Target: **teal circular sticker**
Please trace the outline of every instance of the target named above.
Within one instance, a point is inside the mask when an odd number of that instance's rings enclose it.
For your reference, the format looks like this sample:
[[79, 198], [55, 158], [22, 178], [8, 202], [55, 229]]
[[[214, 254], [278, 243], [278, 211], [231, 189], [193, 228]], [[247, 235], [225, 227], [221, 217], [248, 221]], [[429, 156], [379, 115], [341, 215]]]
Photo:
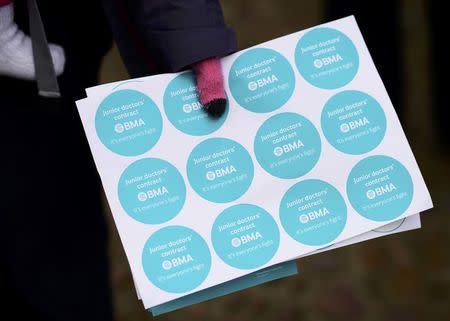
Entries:
[[407, 169], [399, 162], [393, 158], [386, 156], [377, 155], [365, 158], [356, 164], [350, 172], [347, 182], [347, 192], [349, 200], [354, 209], [361, 215], [370, 220], [377, 221], [385, 221], [395, 219], [404, 213], [410, 205], [413, 195], [413, 183], [410, 175]]
[[272, 216], [265, 210], [257, 206], [249, 204], [238, 204], [230, 207], [224, 210], [216, 219], [212, 228], [212, 242], [216, 253], [226, 264], [239, 269], [252, 269], [260, 267], [270, 261], [277, 251], [279, 246], [280, 236], [278, 227]]
[[276, 51], [268, 48], [255, 48], [244, 52], [235, 60], [230, 69], [229, 76], [229, 86], [232, 95], [239, 105], [250, 111], [258, 113], [265, 113], [273, 111], [283, 106], [289, 99], [292, 95], [295, 85], [295, 74], [290, 64], [286, 58]]
[[318, 132], [312, 123], [304, 117], [295, 113], [287, 112], [275, 115], [266, 120], [258, 130], [255, 137], [254, 143], [254, 147], [256, 158], [265, 171], [276, 177], [289, 179], [293, 178], [297, 178], [306, 174], [314, 167], [320, 158], [321, 150], [321, 140]]
[[222, 138], [212, 138], [204, 141], [197, 145], [192, 151], [187, 162], [187, 175], [191, 186], [200, 196], [209, 201], [219, 203], [224, 203], [234, 201], [243, 195], [248, 189], [253, 179], [254, 173], [254, 169], [252, 160], [247, 150], [241, 145], [233, 140]]
[[340, 92], [329, 99], [323, 109], [321, 117], [321, 125], [325, 136], [332, 146], [338, 150], [345, 153], [354, 155], [366, 153], [378, 146], [383, 139], [386, 131], [386, 118], [383, 110], [379, 103], [372, 97], [365, 93], [353, 90]]
[[314, 86], [324, 89], [335, 89], [343, 86], [349, 83], [355, 76], [358, 70], [359, 64], [359, 58], [357, 50], [352, 41], [343, 33], [335, 29], [322, 27], [316, 28], [306, 33], [299, 41], [295, 50], [295, 61], [299, 72], [305, 80]]
[[218, 118], [209, 116], [202, 106], [198, 99], [197, 88], [194, 74], [190, 71], [179, 75], [170, 82], [164, 93], [164, 107], [167, 117], [174, 127], [186, 134], [196, 136], [200, 136], [210, 134], [219, 129], [225, 121], [228, 113], [228, 106], [224, 115]]
[[190, 291], [196, 288], [205, 280], [209, 273], [211, 266], [211, 255], [208, 246], [202, 237], [196, 232], [189, 228], [181, 226], [169, 226], [161, 229], [154, 233], [147, 241], [144, 246], [142, 256], [142, 263], [145, 274], [151, 283], [164, 291], [172, 293], [182, 293]]
[[166, 161], [155, 158], [146, 158], [137, 161], [128, 166], [122, 174], [118, 184], [118, 194], [121, 205], [128, 215], [140, 222], [148, 224], [159, 224], [168, 221], [176, 216], [180, 211], [185, 203], [186, 193], [186, 187], [183, 178], [177, 169], [172, 165]]
[[151, 149], [158, 141], [161, 135], [162, 129], [162, 118], [158, 108], [154, 102], [146, 95], [136, 90], [118, 90], [107, 96], [100, 104], [96, 113], [95, 120], [95, 125], [97, 134], [102, 143], [110, 150], [115, 153], [125, 156], [134, 156], [142, 154]]
[[295, 240], [300, 243], [311, 246], [322, 246], [335, 240], [341, 233], [346, 225], [347, 217], [347, 207], [343, 198], [337, 189], [325, 181], [314, 179], [310, 179], [295, 184], [286, 192], [281, 201], [279, 210], [281, 223], [285, 231]]

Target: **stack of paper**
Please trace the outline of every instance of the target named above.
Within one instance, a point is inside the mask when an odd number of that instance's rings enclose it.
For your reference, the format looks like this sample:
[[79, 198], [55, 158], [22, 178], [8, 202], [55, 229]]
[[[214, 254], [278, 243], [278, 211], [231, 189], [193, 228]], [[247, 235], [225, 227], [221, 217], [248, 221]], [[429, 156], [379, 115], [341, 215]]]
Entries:
[[353, 17], [348, 17], [273, 40], [223, 58], [222, 64], [229, 103], [226, 114], [218, 119], [209, 118], [199, 104], [193, 72], [160, 75], [107, 84], [87, 89], [88, 98], [78, 101], [77, 105], [96, 165], [130, 265], [138, 294], [145, 307], [155, 315], [271, 280], [297, 273], [294, 259], [373, 238], [420, 227], [420, 212], [432, 207], [431, 199], [393, 107]]

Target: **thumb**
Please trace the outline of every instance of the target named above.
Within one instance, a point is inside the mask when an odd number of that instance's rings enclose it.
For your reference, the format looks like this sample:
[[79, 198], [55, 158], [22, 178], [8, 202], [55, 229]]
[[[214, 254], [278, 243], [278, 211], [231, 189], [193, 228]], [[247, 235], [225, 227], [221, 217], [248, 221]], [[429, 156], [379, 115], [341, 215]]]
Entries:
[[213, 117], [219, 117], [223, 115], [227, 104], [225, 94], [222, 70], [219, 58], [216, 57], [203, 60], [192, 65], [194, 71], [196, 76], [198, 94], [200, 102], [209, 115]]

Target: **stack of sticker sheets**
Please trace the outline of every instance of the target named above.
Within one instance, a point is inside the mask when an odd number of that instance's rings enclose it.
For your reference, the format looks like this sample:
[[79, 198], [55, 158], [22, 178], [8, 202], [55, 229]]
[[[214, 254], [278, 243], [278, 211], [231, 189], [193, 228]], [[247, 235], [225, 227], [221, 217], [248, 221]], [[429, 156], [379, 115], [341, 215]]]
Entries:
[[104, 190], [131, 268], [138, 295], [144, 306], [156, 315], [211, 298], [296, 273], [296, 258], [370, 239], [421, 227], [419, 213], [432, 207], [431, 198], [399, 121], [354, 18], [348, 17], [273, 40], [233, 54], [222, 59], [228, 105], [225, 115], [217, 119], [207, 116], [198, 100], [194, 75], [191, 71], [147, 77], [107, 84], [87, 89], [88, 98], [78, 101], [77, 105]]

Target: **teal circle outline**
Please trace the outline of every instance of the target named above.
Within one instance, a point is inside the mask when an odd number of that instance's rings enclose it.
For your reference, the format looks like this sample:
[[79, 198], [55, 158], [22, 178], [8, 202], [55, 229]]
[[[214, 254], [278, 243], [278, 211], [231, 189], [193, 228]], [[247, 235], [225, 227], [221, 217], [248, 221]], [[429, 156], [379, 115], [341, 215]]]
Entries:
[[281, 224], [283, 228], [290, 237], [301, 244], [312, 246], [322, 246], [335, 241], [345, 228], [347, 221], [348, 211], [346, 203], [340, 192], [332, 185], [325, 181], [317, 179], [309, 179], [299, 182], [291, 186], [284, 194], [280, 202], [279, 212]]
[[[211, 230], [211, 240], [215, 251], [222, 261], [228, 265], [240, 269], [253, 269], [258, 268], [266, 264], [274, 257], [278, 250], [280, 241], [280, 233], [278, 225], [270, 213], [264, 209], [256, 205], [250, 204], [236, 204], [225, 209], [216, 217]], [[237, 233], [236, 229], [243, 229], [243, 227], [249, 227]], [[228, 228], [220, 231], [220, 226]], [[241, 255], [242, 251], [247, 254]], [[258, 214], [259, 218], [255, 218]]]
[[[354, 155], [358, 155], [366, 153], [378, 147], [384, 139], [387, 127], [387, 122], [384, 110], [376, 99], [370, 95], [364, 92], [355, 90], [345, 90], [332, 96], [325, 104], [321, 114], [321, 126], [325, 137], [330, 144], [337, 150], [344, 153]], [[336, 111], [342, 110], [347, 108], [352, 108], [352, 111], [345, 111], [341, 113], [346, 115], [355, 114], [341, 121], [336, 119], [337, 115]], [[361, 103], [365, 100], [365, 105], [353, 107], [356, 104]], [[357, 137], [350, 141], [348, 137]], [[367, 123], [372, 127], [367, 130]], [[335, 118], [326, 117], [331, 114]], [[362, 115], [354, 113], [361, 111]], [[354, 108], [359, 108], [356, 112]], [[349, 101], [354, 103], [347, 103]]]
[[[211, 269], [211, 252], [205, 240], [196, 232], [191, 228], [176, 225], [164, 227], [152, 234], [146, 241], [142, 251], [141, 262], [144, 272], [148, 280], [159, 289], [171, 293], [184, 293], [193, 290], [203, 283], [208, 276]], [[177, 250], [163, 257], [156, 254], [162, 251], [168, 252], [164, 246], [171, 247], [169, 242], [172, 242], [173, 246], [178, 242], [186, 245], [176, 247]], [[161, 280], [164, 276], [166, 270], [175, 273], [175, 276], [164, 280], [165, 284]], [[153, 253], [149, 254], [149, 247], [155, 249]], [[201, 271], [200, 264], [206, 265]], [[191, 253], [182, 255], [186, 251]], [[186, 270], [187, 268], [189, 272], [181, 273]], [[157, 245], [151, 245], [152, 241]], [[157, 250], [158, 246], [163, 249]], [[199, 257], [202, 258], [199, 264]], [[187, 256], [190, 255], [192, 260]], [[191, 236], [190, 240], [187, 238]]]
[[[294, 92], [296, 84], [295, 72], [286, 57], [279, 52], [273, 49], [257, 47], [247, 50], [237, 57], [230, 68], [229, 73], [228, 82], [231, 94], [239, 106], [249, 111], [257, 113], [268, 113], [276, 110], [284, 106], [292, 96]], [[249, 68], [253, 69], [257, 66], [251, 73], [256, 75], [249, 80], [244, 76], [244, 73], [248, 75], [250, 72]], [[236, 75], [236, 70], [246, 71], [238, 75]], [[274, 62], [267, 63], [272, 60], [275, 59]], [[247, 99], [252, 96], [252, 100]], [[282, 84], [278, 84], [281, 80]], [[277, 64], [274, 66], [270, 65]]]
[[[278, 178], [287, 179], [291, 179], [298, 178], [307, 174], [315, 167], [319, 160], [322, 150], [322, 144], [319, 132], [312, 122], [302, 115], [292, 112], [283, 112], [269, 117], [259, 128], [253, 142], [255, 156], [259, 164], [267, 173]], [[297, 138], [275, 144], [273, 142], [272, 137], [262, 142], [260, 140], [262, 136], [267, 137], [277, 130], [277, 139], [282, 138], [287, 135], [296, 135]], [[279, 133], [278, 125], [283, 128], [300, 123], [301, 130], [292, 130], [288, 133]], [[287, 160], [293, 159], [291, 157], [301, 157], [301, 161], [297, 160], [284, 163]], [[301, 136], [297, 136], [299, 132], [302, 132]], [[314, 154], [310, 151], [314, 148]], [[275, 163], [280, 165], [274, 166]], [[272, 140], [272, 143], [268, 140]], [[303, 149], [310, 148], [307, 150]]]
[[[118, 199], [125, 212], [132, 218], [139, 222], [146, 224], [159, 224], [164, 223], [172, 219], [178, 215], [184, 206], [186, 199], [186, 186], [183, 177], [175, 166], [165, 160], [157, 158], [143, 158], [132, 163], [124, 170], [119, 179], [117, 186]], [[139, 190], [138, 185], [144, 184], [143, 189]], [[125, 186], [127, 179], [130, 180], [130, 184]], [[136, 177], [145, 177], [138, 181]], [[156, 205], [161, 203], [156, 210], [155, 209]]]
[[[404, 165], [394, 158], [386, 155], [373, 155], [360, 160], [351, 170], [348, 176], [346, 186], [347, 192], [347, 196], [352, 206], [359, 215], [373, 221], [382, 222], [392, 220], [401, 216], [409, 207], [412, 201], [414, 194], [414, 186], [411, 175]], [[368, 187], [362, 187], [362, 184], [369, 179], [374, 183], [370, 183]], [[401, 194], [391, 194], [401, 188]], [[376, 176], [383, 175], [379, 177]]]
[[[380, 231], [380, 228], [386, 227], [384, 226], [383, 226], [376, 228], [370, 231], [382, 234], [385, 233], [390, 233], [400, 228], [404, 223], [406, 219], [407, 218], [403, 218], [398, 226], [392, 228], [388, 230], [382, 231]], [[387, 225], [394, 223], [398, 221], [394, 221], [390, 223]]]
[[[219, 130], [227, 118], [229, 111], [229, 107], [228, 98], [226, 101], [226, 106], [224, 114], [220, 117], [210, 117], [198, 100], [196, 81], [193, 71], [188, 71], [176, 76], [170, 81], [164, 92], [163, 104], [165, 113], [168, 120], [176, 129], [185, 134], [193, 136], [202, 136], [211, 134]], [[179, 91], [183, 92], [187, 85], [188, 90], [182, 95], [187, 95], [192, 98], [185, 97], [185, 100], [181, 99], [175, 99], [170, 96], [170, 91]]]
[[[254, 178], [254, 166], [253, 161], [248, 151], [239, 143], [231, 139], [215, 137], [206, 139], [195, 146], [190, 153], [186, 165], [186, 170], [189, 183], [192, 188], [200, 197], [211, 202], [218, 203], [227, 203], [237, 200], [247, 192]], [[211, 164], [214, 152], [218, 155], [224, 154], [224, 157], [215, 160], [216, 164], [206, 168], [205, 163]], [[195, 165], [195, 160], [206, 159], [209, 154], [210, 159], [203, 161], [198, 161], [199, 166]], [[227, 163], [219, 163], [219, 159], [228, 159]], [[226, 154], [226, 152], [234, 148], [234, 152]], [[223, 187], [216, 188], [219, 184]], [[228, 183], [231, 180], [235, 182]], [[246, 174], [246, 177], [241, 176]]]
[[[105, 147], [114, 153], [124, 156], [137, 156], [145, 153], [152, 149], [157, 143], [162, 135], [163, 125], [162, 117], [158, 107], [150, 97], [139, 91], [128, 89], [114, 91], [110, 94], [100, 103], [95, 115], [95, 125], [96, 133], [99, 139]], [[115, 120], [113, 117], [115, 113], [122, 115], [127, 115]], [[140, 116], [138, 119], [134, 113], [136, 113]], [[139, 106], [131, 106], [134, 104], [139, 104]], [[113, 144], [112, 142], [118, 142]], [[130, 109], [134, 110], [128, 111]], [[107, 115], [102, 114], [107, 113]]]
[[[353, 80], [358, 72], [359, 68], [359, 54], [356, 47], [351, 39], [346, 35], [337, 29], [326, 27], [317, 27], [307, 32], [301, 37], [297, 43], [294, 54], [295, 58], [295, 63], [298, 71], [304, 80], [313, 86], [322, 89], [336, 89], [345, 86]], [[317, 50], [321, 43], [331, 45], [333, 40], [338, 39], [341, 41], [341, 36], [344, 41], [340, 43], [340, 48], [337, 49], [338, 53], [330, 56], [336, 48], [336, 45], [327, 47], [329, 48]], [[312, 79], [312, 75], [318, 75], [317, 69], [326, 70], [323, 77]], [[335, 73], [331, 75], [331, 71], [337, 68], [341, 68], [341, 73], [337, 74]], [[317, 55], [314, 56], [308, 52], [313, 50], [308, 48], [313, 48]], [[307, 56], [300, 52], [302, 47], [306, 50]], [[320, 58], [320, 54], [329, 54], [324, 58]], [[340, 58], [347, 64], [340, 64], [339, 60]], [[353, 69], [347, 68], [351, 62]], [[339, 67], [336, 67], [335, 63], [339, 63]], [[342, 51], [346, 52], [343, 55]]]

